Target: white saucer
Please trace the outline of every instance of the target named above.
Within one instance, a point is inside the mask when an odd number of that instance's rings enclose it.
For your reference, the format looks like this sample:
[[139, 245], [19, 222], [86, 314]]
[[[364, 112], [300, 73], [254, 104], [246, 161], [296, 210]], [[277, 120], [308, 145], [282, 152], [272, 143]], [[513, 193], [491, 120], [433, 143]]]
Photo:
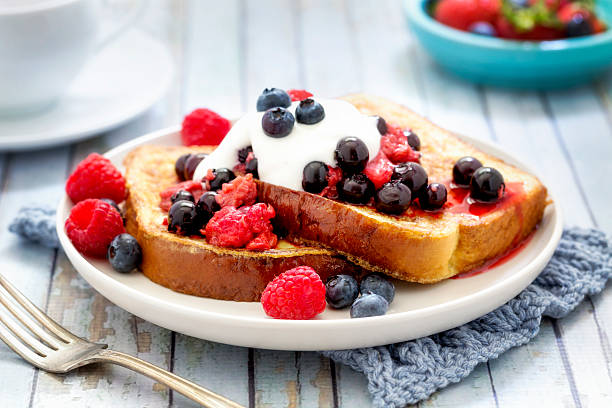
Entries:
[[0, 150], [24, 150], [41, 148], [82, 139], [115, 127], [142, 113], [160, 99], [170, 85], [173, 74], [173, 63], [170, 55], [164, 46], [143, 32], [136, 30], [131, 30], [109, 45], [89, 61], [63, 98], [55, 105], [41, 113], [10, 118], [0, 117]]
[[[72, 205], [65, 196], [57, 210], [57, 229], [61, 243], [69, 259], [80, 274], [106, 298], [133, 314], [163, 327], [195, 337], [235, 345], [269, 349], [306, 350], [344, 349], [380, 345], [418, 338], [455, 327], [490, 312], [516, 295], [531, 283], [548, 262], [560, 239], [563, 225], [557, 203], [549, 205], [540, 226], [529, 243], [512, 259], [484, 273], [465, 279], [449, 280], [433, 285], [422, 285], [396, 282], [396, 296], [386, 316], [351, 319], [348, 310], [333, 310], [328, 308], [314, 320], [304, 321], [277, 320], [266, 317], [259, 303], [234, 302], [195, 297], [174, 292], [150, 281], [142, 273], [121, 274], [114, 271], [106, 261], [85, 258], [78, 253], [65, 234], [63, 225]], [[175, 145], [180, 144], [178, 128], [158, 131], [131, 141], [108, 152], [106, 156], [121, 168], [124, 156], [135, 147], [144, 144]], [[464, 136], [465, 140], [484, 151], [524, 169], [524, 165], [495, 145]]]

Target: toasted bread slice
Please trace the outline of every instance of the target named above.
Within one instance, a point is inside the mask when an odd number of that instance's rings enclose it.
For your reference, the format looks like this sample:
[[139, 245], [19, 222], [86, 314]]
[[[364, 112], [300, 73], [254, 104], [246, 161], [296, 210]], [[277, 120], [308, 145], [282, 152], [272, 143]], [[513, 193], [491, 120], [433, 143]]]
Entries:
[[167, 228], [162, 223], [167, 214], [160, 209], [160, 192], [178, 181], [174, 171], [174, 163], [180, 155], [191, 152], [209, 152], [213, 149], [209, 147], [188, 148], [184, 147], [142, 146], [131, 152], [125, 159], [126, 179], [129, 194], [126, 204], [126, 227], [128, 232], [136, 237], [142, 248], [143, 254], [142, 271], [151, 280], [173, 290], [197, 296], [236, 301], [257, 301], [268, 282], [284, 271], [300, 265], [308, 265], [316, 270], [324, 281], [329, 276], [341, 273], [357, 275], [361, 270], [336, 252], [318, 247], [297, 246], [281, 240], [277, 248], [262, 252], [218, 247], [208, 244], [204, 238], [190, 238], [167, 232]]
[[260, 199], [274, 206], [279, 220], [295, 239], [336, 250], [364, 268], [379, 271], [403, 280], [424, 283], [433, 283], [480, 266], [507, 251], [530, 234], [542, 218], [547, 199], [547, 191], [537, 178], [475, 148], [404, 107], [384, 99], [365, 95], [353, 95], [344, 98], [365, 114], [379, 115], [392, 124], [412, 129], [421, 139], [421, 163], [428, 173], [430, 182], [449, 182], [452, 176], [452, 168], [457, 159], [464, 156], [475, 156], [486, 166], [494, 167], [502, 173], [508, 186], [512, 183], [522, 186], [522, 192], [494, 210], [480, 217], [469, 214], [460, 214], [447, 211], [434, 215], [421, 212], [397, 217], [385, 215], [369, 207], [346, 204], [316, 195], [264, 183], [260, 184]]

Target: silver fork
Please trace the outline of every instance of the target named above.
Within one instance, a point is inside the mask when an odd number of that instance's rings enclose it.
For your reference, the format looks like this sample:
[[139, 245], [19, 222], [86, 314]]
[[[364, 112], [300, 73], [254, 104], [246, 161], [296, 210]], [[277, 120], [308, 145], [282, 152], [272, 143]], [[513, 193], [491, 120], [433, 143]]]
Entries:
[[32, 303], [0, 274], [0, 285], [4, 290], [0, 289], [0, 301], [10, 314], [0, 307], [0, 338], [14, 351], [31, 364], [45, 371], [56, 373], [66, 373], [79, 367], [95, 363], [110, 363], [119, 365], [152, 378], [198, 403], [208, 408], [245, 408], [228, 399], [145, 361], [123, 353], [107, 349], [108, 345], [92, 343], [76, 336], [58, 324]]

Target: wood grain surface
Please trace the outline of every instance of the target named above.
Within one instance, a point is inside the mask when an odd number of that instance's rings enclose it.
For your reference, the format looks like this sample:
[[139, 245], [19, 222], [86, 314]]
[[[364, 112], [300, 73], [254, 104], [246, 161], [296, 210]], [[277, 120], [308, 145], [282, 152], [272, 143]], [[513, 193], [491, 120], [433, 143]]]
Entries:
[[[227, 0], [222, 2], [211, 0], [150, 0], [136, 26], [166, 45], [173, 56], [177, 72], [170, 90], [152, 109], [120, 128], [78, 144], [36, 152], [0, 154], [0, 224], [6, 226], [20, 207], [27, 204], [56, 204], [63, 191], [64, 180], [76, 163], [91, 151], [103, 151], [144, 133], [179, 122], [184, 114], [196, 107], [209, 107], [231, 117], [253, 107], [257, 96], [264, 87], [303, 88], [331, 97], [360, 90], [388, 97], [404, 104], [446, 128], [483, 139], [494, 140], [519, 155], [536, 170], [561, 204], [567, 225], [596, 226], [612, 234], [612, 93], [612, 73], [591, 85], [559, 92], [519, 92], [476, 86], [457, 79], [436, 66], [419, 47], [406, 28], [400, 1], [392, 0]], [[62, 324], [82, 336], [158, 364], [249, 407], [365, 407], [371, 404], [364, 376], [344, 366], [339, 366], [313, 352], [282, 352], [241, 348], [209, 342], [173, 333], [131, 315], [104, 299], [79, 277], [61, 251], [49, 250], [20, 240], [4, 228], [0, 230], [0, 256], [3, 274]], [[609, 289], [587, 300], [565, 320], [544, 319], [539, 336], [527, 345], [510, 351], [487, 364], [481, 364], [467, 379], [433, 395], [422, 407], [514, 407], [519, 406], [612, 407], [612, 293]], [[190, 407], [194, 404], [156, 383], [119, 367], [91, 366], [62, 377], [33, 369], [0, 343], [0, 407]]]

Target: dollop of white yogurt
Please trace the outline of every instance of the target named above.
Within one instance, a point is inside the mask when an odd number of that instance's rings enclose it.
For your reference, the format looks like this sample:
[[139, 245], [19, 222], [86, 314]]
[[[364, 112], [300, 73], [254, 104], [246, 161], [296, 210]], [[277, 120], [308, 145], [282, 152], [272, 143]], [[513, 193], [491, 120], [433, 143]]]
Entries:
[[[318, 123], [311, 125], [296, 122], [290, 134], [283, 138], [274, 138], [266, 135], [262, 128], [262, 117], [265, 112], [250, 112], [237, 121], [217, 148], [198, 165], [193, 177], [193, 181], [201, 181], [206, 175], [209, 169], [226, 168], [232, 169], [238, 162], [238, 150], [252, 145], [254, 155], [258, 160], [258, 169], [259, 179], [265, 182], [303, 192], [302, 183], [304, 166], [313, 161], [321, 161], [331, 166], [335, 166], [334, 151], [339, 140], [348, 136], [353, 136], [362, 140], [368, 148], [370, 161], [379, 153], [381, 136], [377, 128], [377, 118], [361, 114], [353, 105], [345, 101], [334, 99], [315, 99], [323, 106], [325, 113], [324, 119]], [[300, 102], [295, 102], [287, 109], [295, 116], [295, 110]]]

